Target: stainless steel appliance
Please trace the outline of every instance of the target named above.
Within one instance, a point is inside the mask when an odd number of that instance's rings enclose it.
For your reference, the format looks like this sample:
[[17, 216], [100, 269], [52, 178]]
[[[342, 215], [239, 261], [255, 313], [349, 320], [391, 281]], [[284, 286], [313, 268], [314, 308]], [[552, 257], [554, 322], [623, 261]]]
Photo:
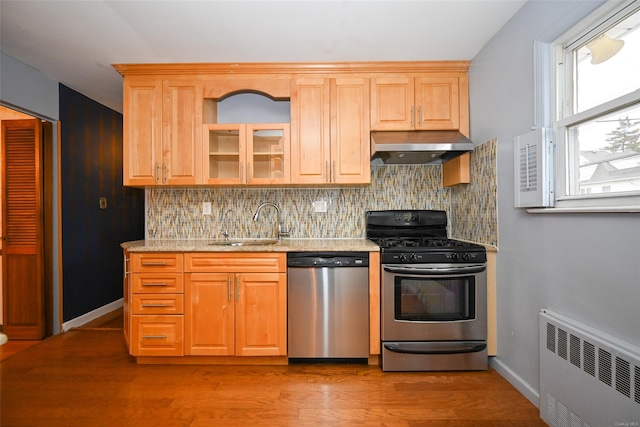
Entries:
[[325, 358], [352, 359], [369, 358], [369, 260], [367, 252], [290, 252], [287, 259], [288, 272], [288, 358]]
[[447, 238], [447, 219], [445, 211], [427, 210], [391, 210], [387, 211], [370, 211], [366, 213], [366, 231], [368, 239], [381, 246], [381, 363], [383, 371], [487, 370], [486, 331], [487, 325], [486, 304], [486, 252], [483, 246]]
[[372, 164], [440, 164], [473, 150], [474, 144], [460, 132], [454, 131], [425, 130], [427, 131], [371, 131]]

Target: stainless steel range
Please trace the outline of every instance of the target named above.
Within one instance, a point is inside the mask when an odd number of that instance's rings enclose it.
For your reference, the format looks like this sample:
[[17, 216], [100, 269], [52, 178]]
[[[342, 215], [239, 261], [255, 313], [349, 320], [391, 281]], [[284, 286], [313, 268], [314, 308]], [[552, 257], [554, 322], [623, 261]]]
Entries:
[[479, 245], [447, 238], [447, 219], [445, 211], [431, 210], [388, 210], [384, 211], [367, 211], [366, 216], [366, 237], [381, 247], [381, 363], [383, 371], [432, 371], [455, 370], [487, 370], [486, 259], [486, 249]]

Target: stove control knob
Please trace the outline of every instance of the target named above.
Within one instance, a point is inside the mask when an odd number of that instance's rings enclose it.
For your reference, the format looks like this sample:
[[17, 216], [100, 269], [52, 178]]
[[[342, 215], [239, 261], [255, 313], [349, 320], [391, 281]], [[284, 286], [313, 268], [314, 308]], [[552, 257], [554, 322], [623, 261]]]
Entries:
[[467, 253], [462, 253], [462, 255], [461, 256], [463, 260], [469, 260], [470, 255]]
[[401, 254], [399, 257], [399, 259], [401, 262], [405, 262], [406, 261], [406, 257], [405, 254]]
[[452, 255], [451, 253], [451, 260], [455, 260], [454, 261], [458, 260], [458, 258], [459, 258], [457, 253], [453, 253]]
[[417, 254], [412, 253], [411, 255], [410, 253], [409, 259], [411, 262], [415, 262], [417, 258], [416, 255]]

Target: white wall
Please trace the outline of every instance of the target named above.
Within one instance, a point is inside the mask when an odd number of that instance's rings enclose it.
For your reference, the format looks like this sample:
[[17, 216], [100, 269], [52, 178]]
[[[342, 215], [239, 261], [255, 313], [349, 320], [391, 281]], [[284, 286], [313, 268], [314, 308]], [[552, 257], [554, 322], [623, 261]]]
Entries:
[[538, 404], [539, 377], [538, 344], [538, 313], [541, 308], [550, 308], [636, 345], [640, 342], [640, 214], [578, 214], [534, 215], [513, 207], [513, 138], [530, 130], [534, 123], [533, 74], [533, 40], [550, 42], [603, 3], [598, 1], [538, 1], [530, 0], [473, 60], [470, 68], [471, 136], [476, 142], [498, 137], [498, 204], [499, 246], [497, 272], [497, 287], [498, 355], [492, 364], [534, 403]]

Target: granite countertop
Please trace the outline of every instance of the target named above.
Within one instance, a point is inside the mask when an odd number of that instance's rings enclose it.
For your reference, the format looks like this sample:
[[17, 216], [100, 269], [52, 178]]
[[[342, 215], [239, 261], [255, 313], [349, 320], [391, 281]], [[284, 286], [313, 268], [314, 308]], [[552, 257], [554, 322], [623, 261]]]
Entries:
[[[306, 239], [285, 238], [274, 244], [253, 244], [249, 242], [240, 246], [236, 246], [212, 244], [213, 240], [140, 240], [121, 243], [122, 248], [131, 252], [293, 252], [338, 251], [359, 251], [376, 252], [380, 250], [379, 246], [364, 238], [342, 239], [324, 239], [320, 238]], [[260, 239], [236, 239], [240, 241], [249, 240], [260, 243]]]

